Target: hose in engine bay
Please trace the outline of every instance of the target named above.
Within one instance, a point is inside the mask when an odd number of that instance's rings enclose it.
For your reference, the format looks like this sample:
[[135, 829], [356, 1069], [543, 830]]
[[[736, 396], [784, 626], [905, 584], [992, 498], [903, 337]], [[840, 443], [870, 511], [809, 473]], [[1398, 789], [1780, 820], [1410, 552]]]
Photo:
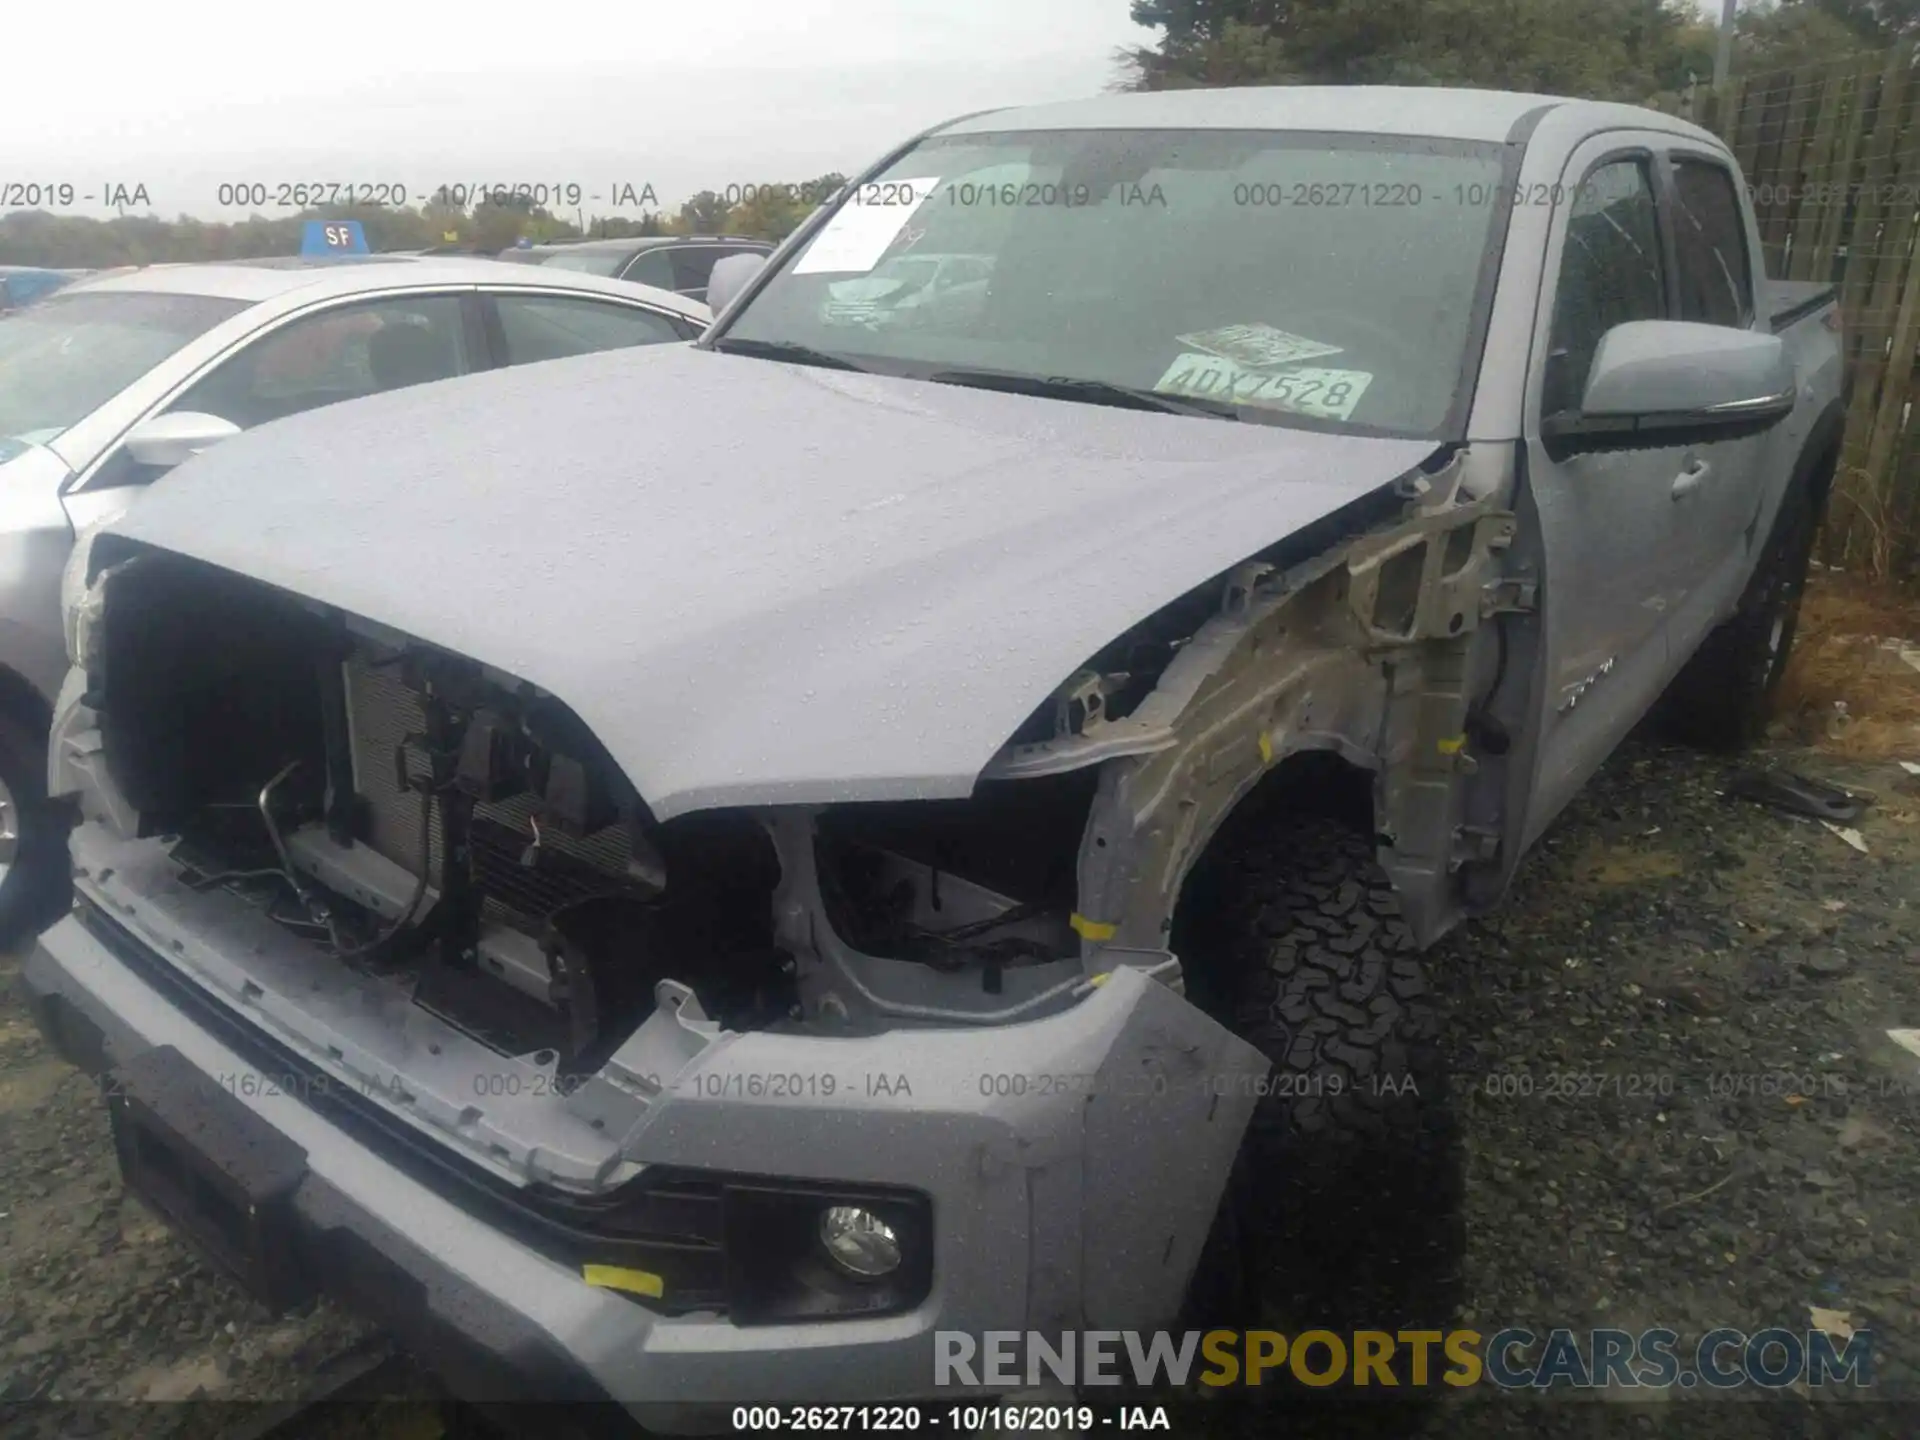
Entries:
[[272, 793], [303, 763], [295, 758], [274, 775], [259, 792], [257, 807], [282, 865], [278, 872], [287, 882], [316, 925], [325, 930], [332, 951], [338, 958], [351, 959], [363, 957], [389, 943], [412, 918], [427, 890], [435, 796], [433, 789], [422, 789], [421, 843], [413, 893], [394, 918], [371, 939], [355, 946], [343, 945], [333, 909], [303, 883], [272, 812]]

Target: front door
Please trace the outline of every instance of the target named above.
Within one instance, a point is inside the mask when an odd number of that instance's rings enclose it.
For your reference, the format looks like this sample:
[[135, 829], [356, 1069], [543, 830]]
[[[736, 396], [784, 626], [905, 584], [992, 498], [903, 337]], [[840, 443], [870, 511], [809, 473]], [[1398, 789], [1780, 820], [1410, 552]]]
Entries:
[[1571, 452], [1541, 438], [1541, 417], [1578, 409], [1600, 338], [1618, 323], [1670, 318], [1671, 275], [1657, 198], [1656, 148], [1668, 138], [1615, 133], [1586, 143], [1570, 159], [1548, 248], [1525, 418], [1528, 475], [1544, 550], [1543, 621], [1546, 677], [1524, 842], [1530, 844], [1657, 697], [1668, 675], [1668, 614], [1689, 588], [1684, 536], [1691, 492], [1701, 483], [1697, 458], [1683, 446]]

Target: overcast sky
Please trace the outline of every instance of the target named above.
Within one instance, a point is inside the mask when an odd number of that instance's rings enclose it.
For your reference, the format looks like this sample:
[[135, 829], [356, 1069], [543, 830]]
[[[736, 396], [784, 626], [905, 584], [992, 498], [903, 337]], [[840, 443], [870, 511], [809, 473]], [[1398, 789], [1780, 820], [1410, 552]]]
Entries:
[[253, 0], [177, 0], [161, 5], [99, 0], [80, 9], [32, 2], [8, 7], [6, 80], [0, 86], [0, 182], [71, 182], [88, 194], [111, 182], [144, 184], [159, 214], [241, 219], [215, 204], [221, 180], [403, 183], [415, 197], [439, 183], [580, 183], [591, 194], [650, 183], [669, 208], [698, 188], [855, 170], [916, 129], [977, 108], [1095, 94], [1115, 79], [1114, 47], [1153, 38], [1128, 20], [1128, 0], [729, 0], [711, 4], [601, 0], [427, 5], [420, 0], [337, 0], [319, 5]]

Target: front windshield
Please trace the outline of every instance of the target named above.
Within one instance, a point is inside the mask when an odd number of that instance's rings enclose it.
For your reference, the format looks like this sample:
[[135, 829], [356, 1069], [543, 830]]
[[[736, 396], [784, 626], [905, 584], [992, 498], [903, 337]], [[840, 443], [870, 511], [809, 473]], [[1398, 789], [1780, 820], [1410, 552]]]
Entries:
[[1460, 388], [1502, 171], [1502, 146], [1407, 137], [1266, 132], [1146, 130], [1021, 132], [932, 137], [859, 188], [750, 303], [720, 339], [802, 346], [884, 372], [957, 379], [956, 370], [1081, 380], [1227, 404], [1239, 418], [1432, 438], [1444, 431]]
[[196, 337], [245, 308], [248, 302], [203, 296], [135, 292], [57, 293], [24, 310], [0, 316], [0, 462], [20, 452], [28, 444], [47, 444]]
[[607, 277], [615, 276], [628, 256], [623, 252], [588, 250], [568, 251], [562, 250], [544, 257], [542, 263], [555, 268]]

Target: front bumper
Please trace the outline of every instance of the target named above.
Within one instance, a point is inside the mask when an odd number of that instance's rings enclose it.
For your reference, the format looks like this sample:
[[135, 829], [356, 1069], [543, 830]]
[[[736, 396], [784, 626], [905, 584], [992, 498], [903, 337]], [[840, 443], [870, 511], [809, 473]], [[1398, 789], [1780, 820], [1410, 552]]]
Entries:
[[[652, 1167], [911, 1189], [931, 1199], [934, 1266], [929, 1294], [913, 1310], [877, 1317], [746, 1325], [709, 1310], [675, 1314], [584, 1282], [579, 1271], [501, 1226], [455, 1180], [463, 1164], [396, 1114], [389, 1128], [411, 1153], [438, 1148], [438, 1174], [300, 1094], [247, 1078], [282, 1074], [261, 1027], [186, 978], [161, 910], [122, 904], [106, 929], [72, 915], [43, 934], [24, 971], [29, 998], [50, 1039], [70, 1060], [99, 1075], [162, 1046], [220, 1090], [231, 1120], [244, 1109], [304, 1157], [288, 1208], [291, 1242], [318, 1287], [383, 1325], [469, 1399], [613, 1399], [658, 1431], [710, 1429], [735, 1403], [864, 1402], [927, 1397], [932, 1391], [935, 1331], [1156, 1327], [1171, 1319], [1197, 1257], [1266, 1062], [1158, 982], [1122, 969], [1072, 1009], [1041, 1020], [972, 1030], [918, 1030], [846, 1040], [752, 1032], [702, 1056], [699, 1083], [676, 1095], [630, 1145], [629, 1160]], [[815, 1072], [828, 1065], [843, 1079], [836, 1097], [755, 1094], [752, 1077]], [[879, 1094], [857, 1080], [884, 1076]]]

